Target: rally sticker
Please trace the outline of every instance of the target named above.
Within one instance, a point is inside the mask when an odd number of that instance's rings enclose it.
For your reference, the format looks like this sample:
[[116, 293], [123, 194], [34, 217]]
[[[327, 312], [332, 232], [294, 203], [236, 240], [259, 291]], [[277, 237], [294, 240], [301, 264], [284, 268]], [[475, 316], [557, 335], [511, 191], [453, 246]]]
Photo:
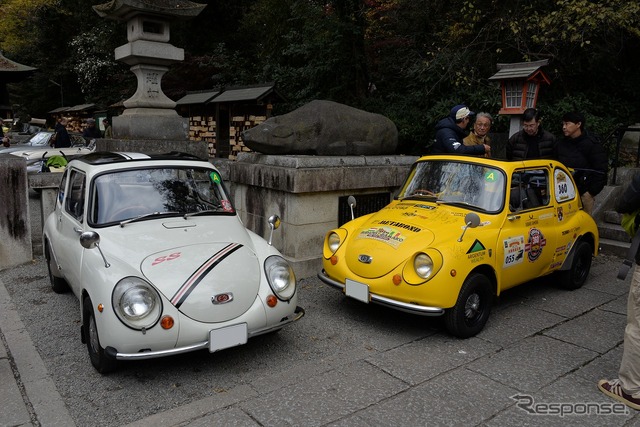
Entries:
[[522, 263], [524, 256], [525, 247], [524, 240], [524, 236], [516, 236], [518, 237], [509, 238], [503, 241], [504, 249], [504, 259], [503, 268], [505, 268]]
[[546, 240], [540, 230], [533, 228], [529, 232], [529, 236], [527, 244], [525, 247], [528, 257], [529, 261], [534, 262], [539, 258], [542, 253], [543, 248], [546, 244]]
[[395, 248], [396, 248], [405, 240], [405, 236], [401, 234], [399, 230], [389, 227], [371, 227], [360, 232], [358, 239], [362, 238], [366, 238], [380, 241], [386, 243]]

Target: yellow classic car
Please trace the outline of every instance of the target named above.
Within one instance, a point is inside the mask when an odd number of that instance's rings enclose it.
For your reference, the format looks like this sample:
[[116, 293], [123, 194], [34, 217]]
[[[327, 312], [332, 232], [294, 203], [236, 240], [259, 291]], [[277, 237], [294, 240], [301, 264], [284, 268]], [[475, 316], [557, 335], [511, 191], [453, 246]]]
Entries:
[[[466, 156], [434, 155], [420, 158], [412, 167], [407, 179], [392, 202], [378, 212], [361, 216], [327, 233], [323, 246], [323, 270], [317, 275], [324, 283], [342, 290], [348, 296], [366, 303], [378, 303], [401, 311], [428, 316], [443, 315], [447, 331], [460, 339], [474, 336], [483, 329], [489, 316], [494, 298], [503, 291], [545, 275], [556, 274], [555, 282], [568, 289], [577, 289], [583, 285], [590, 271], [592, 256], [597, 256], [599, 239], [596, 223], [582, 208], [580, 198], [570, 170], [557, 161], [543, 159], [511, 162]], [[356, 201], [350, 196], [352, 211]]]

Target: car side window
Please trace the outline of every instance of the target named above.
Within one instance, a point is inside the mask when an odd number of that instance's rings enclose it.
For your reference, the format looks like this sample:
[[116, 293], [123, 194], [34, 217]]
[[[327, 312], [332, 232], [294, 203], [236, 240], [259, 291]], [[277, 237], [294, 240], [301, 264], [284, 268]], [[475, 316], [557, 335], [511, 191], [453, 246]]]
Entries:
[[58, 206], [61, 205], [64, 199], [66, 184], [69, 172], [69, 170], [64, 170], [62, 178], [58, 189], [57, 202]]
[[69, 185], [67, 198], [65, 200], [65, 211], [82, 223], [84, 211], [85, 191], [85, 186], [86, 178], [84, 174], [76, 170], [72, 170], [69, 176]]
[[525, 209], [532, 209], [549, 205], [550, 199], [548, 171], [543, 169], [536, 169], [534, 170], [522, 170], [514, 172], [511, 182], [509, 207], [512, 212], [516, 212]]

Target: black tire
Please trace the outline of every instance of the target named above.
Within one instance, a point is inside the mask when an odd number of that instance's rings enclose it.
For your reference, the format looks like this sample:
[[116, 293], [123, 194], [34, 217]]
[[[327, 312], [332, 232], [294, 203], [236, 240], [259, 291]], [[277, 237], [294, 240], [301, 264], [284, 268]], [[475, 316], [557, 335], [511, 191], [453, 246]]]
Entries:
[[468, 338], [476, 335], [483, 329], [489, 317], [493, 302], [494, 293], [490, 281], [484, 274], [473, 273], [465, 280], [459, 294], [455, 306], [446, 310], [444, 317], [445, 326], [449, 333], [459, 338]]
[[559, 286], [565, 289], [572, 290], [580, 288], [585, 282], [589, 274], [592, 261], [593, 250], [591, 245], [587, 242], [583, 241], [578, 241], [574, 248], [574, 255], [569, 269], [560, 271], [557, 274], [558, 282]]
[[90, 298], [86, 297], [83, 302], [83, 330], [84, 338], [92, 365], [99, 373], [104, 374], [114, 371], [117, 365], [117, 361], [107, 356], [104, 350], [100, 345], [98, 332], [95, 319], [95, 315]]
[[68, 292], [70, 289], [65, 279], [58, 277], [54, 276], [52, 272], [52, 263], [55, 262], [51, 254], [50, 248], [47, 243], [45, 257], [47, 265], [49, 279], [53, 291], [59, 294]]

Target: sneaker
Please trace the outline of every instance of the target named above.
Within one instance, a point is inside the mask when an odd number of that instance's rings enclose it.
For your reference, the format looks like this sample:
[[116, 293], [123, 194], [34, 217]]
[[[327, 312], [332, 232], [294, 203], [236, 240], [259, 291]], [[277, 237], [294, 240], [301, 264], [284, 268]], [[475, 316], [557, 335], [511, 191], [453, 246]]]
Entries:
[[609, 396], [619, 401], [636, 410], [640, 410], [640, 398], [634, 398], [623, 390], [620, 383], [619, 379], [612, 380], [600, 380], [598, 383], [598, 387], [600, 391]]

